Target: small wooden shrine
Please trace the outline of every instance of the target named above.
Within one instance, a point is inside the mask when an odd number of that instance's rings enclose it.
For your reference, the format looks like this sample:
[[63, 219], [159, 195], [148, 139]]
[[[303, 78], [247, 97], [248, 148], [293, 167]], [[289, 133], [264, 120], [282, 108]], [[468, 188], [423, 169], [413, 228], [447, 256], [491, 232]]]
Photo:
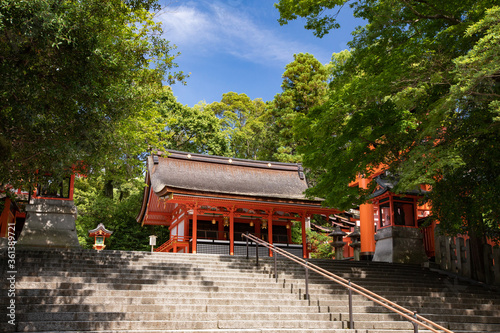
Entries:
[[420, 205], [419, 201], [426, 192], [425, 187], [415, 189], [402, 194], [393, 193], [393, 189], [397, 182], [397, 178], [382, 169], [365, 178], [360, 177], [350, 185], [366, 188], [371, 181], [376, 182], [376, 188], [371, 196], [371, 200], [360, 206], [361, 256], [376, 261], [408, 263], [422, 263], [434, 256], [434, 226], [422, 229], [420, 228], [430, 212], [430, 208], [426, 205]]
[[113, 231], [107, 230], [103, 224], [99, 223], [97, 227], [94, 229], [88, 231], [88, 236], [90, 237], [94, 237], [95, 241], [93, 248], [98, 251], [102, 250], [106, 247], [105, 243], [105, 239], [110, 237], [112, 235]]
[[[322, 199], [307, 199], [303, 193], [308, 187], [302, 166], [297, 164], [258, 161], [197, 154], [175, 151], [168, 151], [151, 155], [147, 162], [146, 186], [141, 210], [136, 220], [143, 225], [161, 225], [168, 226], [170, 231], [170, 239], [155, 250], [159, 252], [214, 253], [219, 254], [241, 255], [246, 254], [245, 244], [240, 234], [248, 232], [293, 253], [307, 257], [306, 222], [312, 214], [321, 214], [327, 216], [339, 213], [336, 209], [322, 207]], [[302, 244], [292, 244], [291, 227], [292, 221], [300, 221], [302, 228]], [[262, 248], [266, 254], [273, 255]]]

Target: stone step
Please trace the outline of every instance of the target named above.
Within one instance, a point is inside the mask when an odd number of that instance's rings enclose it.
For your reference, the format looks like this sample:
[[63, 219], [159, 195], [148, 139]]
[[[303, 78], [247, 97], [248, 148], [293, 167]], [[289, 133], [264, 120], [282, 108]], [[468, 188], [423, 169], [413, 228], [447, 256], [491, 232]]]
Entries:
[[171, 304], [175, 299], [175, 304], [216, 305], [238, 305], [242, 303], [252, 305], [273, 305], [288, 306], [307, 305], [311, 303], [305, 300], [282, 298], [278, 302], [276, 298], [268, 297], [261, 295], [256, 295], [243, 299], [239, 297], [230, 297], [234, 294], [220, 295], [215, 294], [208, 298], [206, 294], [191, 298], [184, 297], [180, 293], [177, 298], [155, 297], [105, 296], [56, 296], [34, 297], [16, 297], [16, 304], [21, 306], [28, 304], [66, 305], [69, 304], [86, 304], [90, 305], [116, 303], [127, 305], [166, 305]]
[[120, 320], [131, 321], [206, 321], [229, 320], [263, 321], [282, 320], [300, 320], [305, 321], [309, 320], [318, 321], [333, 321], [339, 319], [328, 313], [264, 312], [252, 312], [248, 311], [240, 312], [204, 312], [196, 313], [188, 311], [177, 311], [168, 313], [152, 312], [134, 312], [130, 313], [120, 312], [55, 312], [50, 313], [44, 312], [35, 312], [24, 314], [20, 314], [17, 318], [21, 321], [31, 322], [40, 321], [83, 321], [100, 322]]
[[[176, 332], [244, 332], [246, 328], [253, 332], [279, 332], [400, 333], [413, 332], [413, 325], [399, 316], [359, 295], [353, 294], [355, 330], [346, 330], [348, 302], [344, 288], [324, 280], [311, 270], [309, 290], [312, 300], [304, 300], [304, 268], [281, 259], [277, 259], [279, 282], [274, 281], [274, 258], [261, 257], [257, 268], [254, 259], [230, 256], [110, 251], [97, 252], [86, 250], [70, 251], [32, 251], [18, 250], [16, 301], [20, 331], [75, 331], [104, 330], [120, 332], [149, 331]], [[426, 318], [435, 320], [462, 333], [476, 331], [499, 332], [500, 297], [498, 293], [464, 284], [457, 284], [453, 280], [417, 266], [366, 262], [350, 262], [310, 260], [311, 263], [320, 264], [341, 277], [349, 279], [410, 309], [415, 309]], [[9, 300], [0, 297], [0, 305]], [[144, 325], [138, 326], [142, 319]]]
[[[255, 264], [255, 258], [246, 259], [245, 257], [237, 256], [204, 255], [200, 254], [194, 255], [189, 254], [185, 255], [181, 254], [159, 255], [146, 253], [145, 255], [135, 255], [122, 257], [118, 255], [113, 255], [106, 251], [99, 254], [93, 253], [77, 254], [65, 255], [60, 253], [54, 252], [48, 255], [38, 255], [34, 253], [24, 253], [18, 251], [18, 262], [33, 260], [44, 261], [47, 259], [53, 259], [67, 262], [73, 260], [84, 260], [89, 262], [116, 263], [124, 262], [130, 265], [140, 262], [149, 262], [158, 263], [169, 262], [198, 263], [202, 262], [206, 264], [220, 263], [225, 263], [230, 265], [239, 264]], [[407, 265], [369, 262], [352, 262], [318, 261], [309, 259], [310, 263], [317, 264], [327, 269], [343, 270], [348, 270], [353, 273], [359, 269], [378, 271], [408, 272], [423, 271], [422, 267], [414, 265]], [[292, 264], [284, 258], [278, 258], [277, 262], [279, 267], [284, 266], [292, 268], [299, 268], [300, 266], [296, 264]], [[258, 263], [262, 266], [274, 266], [274, 260], [267, 258], [260, 258]], [[425, 269], [428, 273], [432, 271]], [[135, 252], [139, 254], [145, 252]]]
[[[69, 277], [110, 278], [120, 278], [126, 275], [130, 278], [135, 278], [148, 279], [153, 278], [157, 279], [174, 278], [185, 278], [186, 274], [180, 275], [179, 268], [173, 268], [166, 270], [156, 267], [156, 270], [142, 270], [118, 269], [106, 274], [109, 271], [100, 267], [92, 271], [88, 267], [82, 266], [73, 267], [61, 272], [60, 267], [54, 266], [59, 270], [49, 270], [44, 268], [43, 270], [23, 270], [18, 273], [18, 278], [29, 280], [30, 277], [63, 277]], [[274, 278], [274, 272], [270, 273], [261, 271], [255, 272], [235, 272], [232, 270], [219, 270], [212, 272], [203, 269], [204, 276], [218, 276], [223, 277], [228, 275], [222, 273], [229, 273], [236, 278], [247, 279], [249, 275], [259, 279]], [[383, 279], [374, 279], [365, 278], [361, 279], [351, 279], [353, 283], [359, 282], [367, 285], [382, 286], [387, 286], [387, 278]], [[400, 285], [414, 287], [418, 286], [423, 287], [436, 287], [435, 283], [420, 281], [402, 281]], [[278, 273], [278, 279], [293, 282], [303, 282], [305, 278], [296, 278], [298, 277]], [[310, 277], [311, 283], [322, 285], [330, 285], [332, 282], [323, 277], [319, 278]], [[183, 273], [201, 273], [202, 271], [188, 270], [183, 269]], [[447, 287], [452, 288], [460, 288], [464, 289], [468, 286], [455, 286], [448, 283]], [[200, 274], [192, 274], [195, 276]]]
[[[277, 320], [275, 319], [267, 321], [241, 320], [224, 320], [202, 321], [185, 320], [181, 321], [169, 321], [165, 320], [157, 321], [125, 321], [117, 319], [118, 320], [103, 322], [79, 321], [51, 321], [19, 322], [16, 329], [20, 332], [51, 331], [62, 331], [66, 330], [75, 331], [104, 330], [115, 330], [119, 331], [138, 330], [146, 331], [153, 330], [200, 330], [231, 329], [236, 330], [252, 328], [256, 329], [265, 328], [272, 329], [276, 328], [281, 329], [339, 329], [343, 328], [344, 323], [332, 321], [314, 321], [292, 320]], [[196, 314], [192, 314], [194, 319]]]
[[[146, 332], [155, 333], [237, 333], [241, 332], [246, 333], [414, 333], [414, 330], [398, 330], [397, 332], [393, 330], [373, 330], [329, 329], [311, 329], [301, 328], [297, 329], [291, 328], [255, 328], [253, 329], [240, 328], [236, 329], [200, 329], [191, 330], [187, 329], [173, 330], [149, 330]], [[143, 333], [145, 330], [101, 330], [97, 331], [91, 330], [85, 332], [90, 333]], [[76, 331], [42, 331], [45, 333], [73, 333]], [[419, 330], [420, 333], [432, 333], [431, 331], [423, 330]], [[458, 333], [474, 333], [469, 331], [468, 331], [455, 332]], [[40, 331], [38, 332], [31, 332], [34, 333], [41, 333]]]
[[[500, 309], [497, 305], [489, 304], [481, 304], [472, 302], [466, 303], [462, 303], [436, 302], [432, 300], [421, 301], [417, 301], [411, 299], [402, 301], [395, 300], [397, 304], [411, 310], [415, 310], [426, 309], [427, 312], [431, 311], [435, 311], [435, 309], [444, 310], [467, 309], [471, 309], [483, 311], [493, 311], [500, 315]], [[337, 302], [334, 300], [315, 299], [310, 301], [317, 306], [338, 306]], [[362, 304], [358, 304], [359, 301], [353, 301], [354, 305], [359, 305], [371, 307], [376, 307], [368, 309], [371, 311], [381, 307], [380, 305], [368, 304], [368, 301]]]
[[[222, 265], [218, 264], [198, 265], [191, 265], [180, 263], [144, 263], [132, 265], [120, 264], [116, 263], [110, 264], [83, 261], [70, 263], [63, 261], [59, 262], [55, 261], [50, 262], [18, 264], [18, 271], [22, 272], [26, 271], [30, 272], [43, 271], [57, 271], [61, 269], [71, 271], [81, 271], [83, 265], [87, 271], [93, 271], [98, 272], [106, 269], [117, 270], [122, 270], [125, 272], [143, 271], [149, 273], [182, 269], [188, 271], [197, 272], [216, 271], [223, 270], [230, 271], [240, 270], [246, 273], [251, 272], [259, 272], [274, 273], [274, 267], [246, 265]], [[395, 271], [391, 272], [381, 271], [353, 273], [349, 271], [328, 270], [341, 277], [349, 277], [353, 279], [387, 280], [387, 278], [403, 278], [410, 281], [419, 282], [425, 281], [425, 279], [436, 279], [435, 274], [427, 274], [421, 271], [417, 279], [414, 272]], [[278, 274], [288, 277], [303, 277], [305, 273], [305, 269], [301, 267], [294, 269], [286, 266], [278, 267]], [[315, 278], [319, 277], [317, 272], [309, 271], [311, 278]]]
[[[16, 306], [20, 313], [43, 312], [108, 312], [147, 312], [151, 313], [158, 312], [188, 311], [195, 312], [268, 312], [321, 313], [345, 314], [348, 310], [348, 304], [332, 306], [302, 305], [278, 305], [273, 302], [267, 305], [261, 304], [257, 305], [239, 304], [224, 305], [190, 304], [185, 303], [179, 304], [147, 305], [149, 304], [132, 305], [116, 303], [98, 304], [29, 304]], [[465, 317], [470, 316], [483, 317], [498, 317], [498, 311], [479, 310], [467, 309], [459, 309], [455, 308], [451, 309], [433, 308], [427, 310], [427, 308], [419, 308], [419, 314], [425, 317], [432, 315], [449, 315], [451, 314]], [[368, 313], [391, 313], [390, 311], [380, 307], [375, 309], [365, 306], [353, 306], [353, 312], [360, 315]]]
[[[99, 304], [34, 304], [18, 305], [19, 313], [46, 312], [46, 313], [57, 312], [140, 312], [156, 313], [178, 311], [181, 312], [201, 313], [210, 312], [214, 313], [223, 312], [277, 312], [300, 313], [328, 313], [328, 307], [323, 307], [304, 305], [279, 305], [274, 302], [267, 305], [263, 304], [253, 305], [246, 304], [244, 305], [236, 303], [228, 305], [206, 304], [175, 304], [153, 305], [145, 304], [135, 305], [115, 303]], [[366, 307], [356, 307], [355, 310], [360, 311]], [[340, 312], [347, 309], [344, 305], [341, 310], [335, 312]]]
[[[249, 264], [229, 264], [211, 263], [202, 265], [171, 262], [159, 263], [149, 263], [143, 262], [132, 265], [125, 263], [105, 263], [82, 261], [77, 261], [69, 262], [62, 260], [54, 260], [47, 262], [34, 262], [18, 263], [19, 271], [36, 271], [45, 270], [47, 271], [65, 269], [63, 270], [80, 270], [83, 265], [86, 270], [95, 271], [101, 271], [107, 269], [130, 271], [135, 271], [139, 270], [143, 271], [152, 272], [183, 269], [184, 270], [198, 272], [202, 271], [233, 270], [242, 270], [245, 272], [274, 272], [274, 266], [262, 266], [257, 267]], [[439, 276], [425, 271], [419, 272], [419, 277], [415, 278], [415, 272], [398, 271], [396, 270], [390, 272], [384, 271], [365, 271], [361, 272], [341, 271], [330, 269], [331, 272], [340, 276], [348, 276], [352, 278], [383, 280], [389, 278], [405, 278], [418, 282], [422, 281], [422, 277], [434, 279]], [[305, 273], [305, 269], [302, 267], [295, 268], [284, 265], [278, 267], [278, 273], [287, 276], [293, 277], [298, 276], [302, 277]], [[310, 273], [311, 278], [315, 278], [319, 274], [311, 270]]]

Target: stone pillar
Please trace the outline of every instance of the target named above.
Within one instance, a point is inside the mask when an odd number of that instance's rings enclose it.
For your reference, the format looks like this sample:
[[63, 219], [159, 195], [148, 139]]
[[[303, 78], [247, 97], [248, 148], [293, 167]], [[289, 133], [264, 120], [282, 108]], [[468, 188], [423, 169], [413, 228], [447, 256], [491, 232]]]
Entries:
[[356, 226], [353, 232], [348, 235], [349, 238], [351, 238], [351, 244], [348, 245], [353, 248], [353, 255], [354, 261], [359, 261], [360, 259], [360, 249], [361, 245], [360, 240], [360, 234], [359, 227]]
[[60, 248], [80, 248], [76, 230], [76, 225], [77, 209], [72, 200], [42, 199], [32, 199], [26, 207], [26, 211], [27, 215], [25, 224], [16, 246], [23, 247], [37, 247]]

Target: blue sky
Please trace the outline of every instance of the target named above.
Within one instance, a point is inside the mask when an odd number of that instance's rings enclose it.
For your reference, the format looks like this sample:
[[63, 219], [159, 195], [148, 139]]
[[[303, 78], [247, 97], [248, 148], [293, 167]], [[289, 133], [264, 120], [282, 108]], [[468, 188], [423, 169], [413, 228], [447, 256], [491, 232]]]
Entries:
[[362, 21], [354, 19], [349, 8], [344, 8], [338, 17], [341, 28], [320, 39], [314, 36], [312, 32], [303, 28], [304, 21], [297, 21], [281, 27], [278, 22], [279, 12], [273, 6], [274, 0], [217, 0], [177, 1], [161, 0], [164, 8], [156, 17], [163, 25], [164, 38], [178, 46], [177, 51], [182, 53], [176, 60], [180, 70], [190, 74], [186, 86], [177, 84], [172, 87], [175, 95], [180, 103], [192, 106], [203, 100], [208, 103], [221, 100], [222, 94], [230, 91], [247, 94], [251, 99], [261, 98], [265, 101], [272, 100], [281, 90], [282, 75], [286, 65], [292, 61], [295, 53], [312, 53], [322, 64], [330, 61], [332, 53], [347, 49], [346, 43], [352, 39], [351, 33]]

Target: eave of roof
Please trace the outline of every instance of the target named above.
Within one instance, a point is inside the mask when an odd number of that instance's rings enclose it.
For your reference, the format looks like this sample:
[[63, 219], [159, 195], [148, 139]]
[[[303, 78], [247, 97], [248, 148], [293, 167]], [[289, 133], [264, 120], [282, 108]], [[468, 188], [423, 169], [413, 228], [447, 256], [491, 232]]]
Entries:
[[320, 199], [310, 200], [304, 196], [304, 192], [308, 187], [301, 164], [280, 163], [227, 158], [227, 157], [212, 156], [174, 151], [167, 151], [168, 157], [163, 154], [153, 155], [148, 158], [148, 169], [152, 188], [157, 195], [162, 196], [169, 192], [222, 196], [237, 197], [261, 198], [265, 199], [269, 198], [285, 200], [321, 201]]

